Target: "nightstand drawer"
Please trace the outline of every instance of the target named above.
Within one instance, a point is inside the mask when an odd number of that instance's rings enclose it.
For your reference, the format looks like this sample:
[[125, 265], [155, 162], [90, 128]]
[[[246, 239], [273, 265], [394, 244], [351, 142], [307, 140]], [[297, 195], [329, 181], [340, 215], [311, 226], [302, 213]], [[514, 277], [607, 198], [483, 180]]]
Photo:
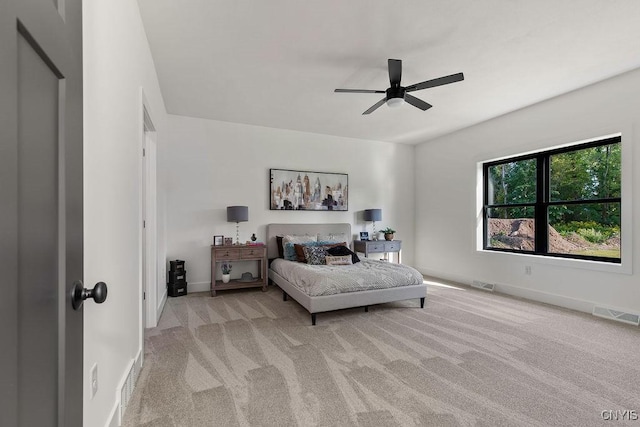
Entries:
[[235, 259], [239, 258], [240, 256], [240, 250], [238, 249], [216, 249], [215, 252], [215, 256], [218, 261], [222, 260]]
[[385, 245], [383, 242], [379, 242], [375, 243], [371, 242], [372, 243], [367, 243], [367, 250], [369, 253], [373, 253], [384, 252], [385, 250]]
[[401, 248], [401, 242], [399, 241], [385, 241], [384, 244], [385, 249], [383, 250], [386, 252], [395, 252], [400, 250]]
[[244, 259], [262, 258], [264, 255], [265, 248], [263, 247], [258, 247], [254, 248], [245, 248], [241, 249], [240, 253], [240, 257]]

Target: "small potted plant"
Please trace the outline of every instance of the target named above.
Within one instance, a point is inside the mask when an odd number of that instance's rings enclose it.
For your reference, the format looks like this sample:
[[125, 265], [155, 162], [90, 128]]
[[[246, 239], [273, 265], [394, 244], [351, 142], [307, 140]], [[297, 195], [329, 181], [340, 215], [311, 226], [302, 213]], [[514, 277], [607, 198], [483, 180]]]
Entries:
[[223, 283], [228, 283], [230, 280], [230, 273], [232, 270], [232, 265], [229, 263], [225, 262], [221, 264], [222, 275], [222, 279]]
[[389, 241], [393, 240], [394, 236], [394, 235], [396, 231], [389, 227], [388, 227], [384, 229], [379, 232], [384, 233], [384, 236], [385, 240]]

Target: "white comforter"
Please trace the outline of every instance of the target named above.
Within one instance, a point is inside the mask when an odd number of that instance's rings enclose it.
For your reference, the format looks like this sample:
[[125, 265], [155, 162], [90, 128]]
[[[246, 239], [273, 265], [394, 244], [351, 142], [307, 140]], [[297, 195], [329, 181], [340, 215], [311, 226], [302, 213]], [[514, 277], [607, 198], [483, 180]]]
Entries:
[[275, 259], [271, 265], [271, 269], [309, 296], [319, 296], [367, 290], [391, 288], [410, 285], [418, 285], [423, 284], [423, 275], [413, 268], [405, 265], [374, 260], [362, 259], [359, 263], [343, 266], [312, 265], [281, 259]]

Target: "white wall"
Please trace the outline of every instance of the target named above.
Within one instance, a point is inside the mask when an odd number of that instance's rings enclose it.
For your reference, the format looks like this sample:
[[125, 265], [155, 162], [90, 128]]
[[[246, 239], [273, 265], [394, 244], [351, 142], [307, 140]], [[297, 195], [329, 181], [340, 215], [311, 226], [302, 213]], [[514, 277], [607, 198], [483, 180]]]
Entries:
[[[89, 301], [84, 305], [84, 426], [104, 426], [111, 422], [117, 402], [116, 390], [130, 363], [140, 353], [141, 279], [140, 258], [141, 244], [141, 189], [142, 87], [150, 105], [150, 113], [157, 131], [159, 148], [163, 143], [166, 115], [153, 63], [136, 2], [127, 0], [85, 2], [83, 10], [84, 26], [84, 257], [84, 286], [91, 287], [100, 280], [108, 284], [108, 298], [102, 306]], [[98, 364], [99, 388], [95, 398], [89, 399], [89, 371], [94, 363]], [[158, 218], [163, 218], [161, 205]]]
[[[566, 262], [562, 265], [547, 258], [476, 251], [476, 228], [478, 221], [478, 209], [476, 204], [477, 162], [527, 151], [543, 149], [558, 144], [619, 132], [623, 134], [623, 199], [630, 208], [623, 219], [630, 226], [633, 217], [640, 212], [640, 189], [637, 166], [640, 162], [637, 128], [640, 123], [640, 71], [637, 70], [617, 77], [419, 145], [416, 150], [416, 238], [419, 243], [414, 264], [424, 273], [469, 283], [474, 279], [498, 284], [498, 290], [589, 312], [594, 303], [640, 312], [639, 272], [638, 256], [640, 229], [623, 225], [623, 257], [627, 258], [625, 268], [631, 274], [615, 273], [584, 268], [585, 262]], [[532, 266], [532, 275], [525, 275], [525, 265]], [[632, 261], [627, 247], [637, 249]], [[495, 96], [510, 96], [506, 93]]]
[[[381, 208], [383, 220], [376, 224], [378, 230], [389, 225], [397, 230], [396, 239], [403, 240], [403, 263], [412, 264], [414, 240], [414, 192], [413, 146], [375, 142], [293, 131], [268, 128], [169, 115], [169, 132], [166, 161], [161, 167], [167, 183], [167, 258], [186, 260], [187, 279], [190, 292], [209, 289], [210, 277], [210, 247], [213, 235], [235, 236], [235, 223], [226, 223], [226, 207], [232, 205], [245, 205], [249, 207], [249, 222], [240, 223], [240, 240], [245, 241], [255, 232], [259, 240], [264, 241], [266, 237], [266, 225], [270, 223], [288, 223], [345, 222], [352, 224], [352, 232], [371, 231], [371, 224], [362, 221], [362, 210], [369, 208]], [[274, 168], [347, 173], [349, 181], [349, 211], [343, 212], [269, 211], [269, 171]], [[238, 274], [249, 269], [242, 270], [233, 270]]]

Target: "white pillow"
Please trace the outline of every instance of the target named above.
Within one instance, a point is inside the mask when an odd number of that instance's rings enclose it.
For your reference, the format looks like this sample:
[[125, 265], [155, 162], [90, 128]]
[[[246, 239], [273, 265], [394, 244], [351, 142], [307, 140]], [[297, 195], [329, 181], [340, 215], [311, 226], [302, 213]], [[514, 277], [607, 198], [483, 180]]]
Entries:
[[328, 233], [324, 234], [318, 233], [317, 237], [317, 241], [334, 243], [347, 242], [347, 246], [351, 240], [350, 236], [345, 233]]
[[302, 244], [306, 243], [315, 242], [317, 241], [317, 235], [284, 235], [283, 238], [283, 244], [288, 243], [293, 243]]

